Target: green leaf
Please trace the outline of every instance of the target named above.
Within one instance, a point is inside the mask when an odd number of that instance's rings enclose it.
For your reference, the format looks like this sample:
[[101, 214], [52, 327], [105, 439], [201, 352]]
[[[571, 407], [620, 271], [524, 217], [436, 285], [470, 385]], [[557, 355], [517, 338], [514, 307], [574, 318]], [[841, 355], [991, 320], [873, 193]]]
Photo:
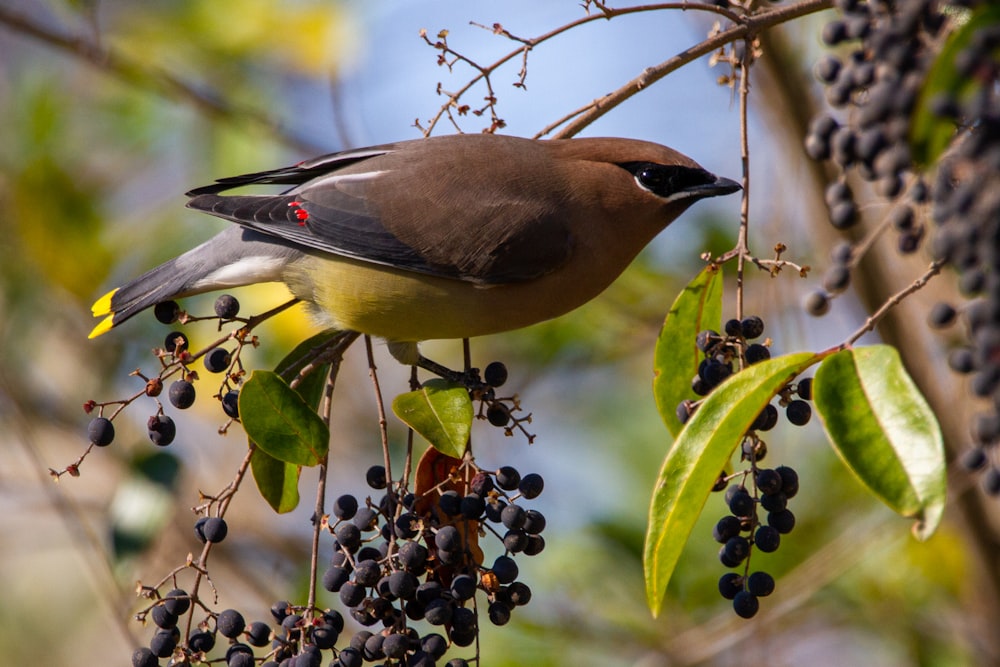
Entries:
[[298, 482], [301, 470], [300, 466], [278, 460], [257, 447], [251, 455], [251, 471], [260, 494], [277, 513], [286, 513], [295, 509], [299, 501]]
[[684, 427], [668, 453], [659, 474], [651, 501], [644, 556], [647, 602], [654, 615], [659, 614], [668, 583], [684, 546], [720, 472], [761, 410], [787, 383], [804, 370], [821, 359], [822, 355], [807, 353], [796, 353], [775, 358], [749, 367], [726, 380], [707, 397]]
[[970, 14], [964, 22], [950, 34], [931, 67], [926, 78], [912, 116], [910, 136], [911, 153], [917, 165], [923, 168], [932, 165], [946, 149], [956, 133], [956, 126], [953, 120], [936, 115], [932, 110], [934, 100], [943, 94], [959, 102], [980, 93], [983, 85], [981, 77], [961, 75], [956, 67], [956, 57], [970, 45], [974, 34], [1000, 24], [1000, 7], [994, 3], [986, 3]]
[[439, 379], [432, 379], [425, 383], [420, 389], [399, 395], [393, 400], [392, 409], [398, 418], [423, 437], [436, 449], [446, 455], [456, 458], [462, 458], [469, 439], [474, 411], [467, 389], [463, 385]]
[[722, 296], [722, 268], [709, 265], [701, 271], [678, 295], [666, 317], [655, 347], [653, 389], [658, 411], [671, 434], [676, 437], [683, 427], [676, 415], [676, 407], [682, 400], [696, 398], [691, 388], [691, 381], [697, 372], [701, 356], [695, 342], [697, 333], [705, 329], [719, 330], [721, 326]]
[[813, 386], [815, 405], [830, 441], [851, 470], [885, 503], [900, 515], [918, 519], [913, 532], [923, 541], [933, 533], [940, 521], [946, 497], [946, 465], [941, 431], [934, 414], [903, 366], [897, 351], [891, 346], [877, 345], [869, 347], [845, 350], [827, 358], [817, 369]]
[[329, 429], [313, 409], [275, 373], [256, 369], [242, 386], [239, 398], [239, 412], [242, 424], [250, 440], [269, 455], [280, 461], [301, 466], [314, 466], [321, 462], [327, 454], [329, 442]]

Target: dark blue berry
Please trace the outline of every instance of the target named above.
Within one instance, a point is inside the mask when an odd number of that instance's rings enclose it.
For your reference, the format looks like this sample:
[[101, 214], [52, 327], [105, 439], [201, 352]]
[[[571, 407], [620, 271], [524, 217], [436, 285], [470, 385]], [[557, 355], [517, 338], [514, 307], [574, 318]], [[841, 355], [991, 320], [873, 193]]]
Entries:
[[224, 413], [232, 419], [239, 419], [239, 391], [235, 390], [231, 390], [224, 395], [221, 401]]
[[750, 544], [748, 540], [740, 535], [729, 539], [723, 547], [725, 555], [730, 562], [740, 563], [749, 555], [750, 549]]
[[209, 517], [202, 527], [202, 534], [206, 541], [217, 543], [222, 542], [226, 537], [228, 533], [228, 528], [224, 519], [220, 517]]
[[179, 589], [173, 589], [164, 596], [164, 608], [172, 614], [179, 616], [187, 612], [190, 607], [190, 600], [186, 591]]
[[767, 518], [768, 524], [776, 529], [780, 534], [787, 534], [794, 528], [795, 522], [795, 515], [789, 510], [786, 509], [779, 512], [773, 512], [769, 513]]
[[339, 519], [349, 520], [354, 517], [359, 507], [357, 499], [352, 495], [346, 494], [338, 497], [333, 504], [333, 515]]
[[366, 472], [366, 481], [369, 486], [374, 489], [384, 489], [387, 485], [386, 471], [383, 465], [373, 465]]
[[195, 402], [196, 394], [195, 389], [192, 383], [186, 380], [181, 379], [172, 383], [169, 389], [168, 396], [170, 401], [173, 406], [179, 409], [187, 409]]
[[786, 408], [786, 416], [790, 423], [797, 426], [803, 426], [811, 419], [811, 406], [804, 400], [797, 399], [790, 401]]
[[718, 588], [721, 595], [726, 599], [733, 600], [739, 592], [743, 591], [743, 577], [736, 573], [730, 572], [722, 575], [718, 582]]
[[231, 295], [227, 294], [223, 294], [218, 297], [214, 304], [214, 309], [217, 316], [223, 319], [231, 319], [236, 317], [240, 309], [240, 305], [237, 299]]
[[743, 618], [752, 618], [757, 612], [759, 608], [759, 602], [756, 596], [747, 591], [741, 591], [733, 598], [733, 607], [737, 615]]
[[147, 433], [152, 443], [158, 446], [167, 446], [172, 443], [176, 435], [176, 426], [173, 420], [169, 416], [162, 414], [151, 416], [147, 423]]
[[750, 574], [747, 580], [747, 590], [754, 595], [758, 597], [765, 597], [771, 594], [775, 587], [775, 582], [772, 576], [765, 572], [759, 571]]
[[721, 544], [725, 544], [729, 539], [738, 535], [741, 531], [741, 521], [736, 516], [728, 515], [719, 520], [713, 529], [713, 538]]
[[760, 526], [757, 530], [754, 536], [754, 543], [761, 552], [768, 553], [774, 552], [778, 547], [780, 543], [780, 534], [777, 529], [771, 526]]
[[463, 517], [467, 519], [474, 520], [478, 519], [482, 515], [485, 510], [486, 504], [485, 500], [478, 494], [474, 493], [470, 493], [461, 499], [460, 512]]
[[764, 330], [764, 324], [762, 320], [759, 316], [753, 315], [744, 318], [740, 324], [740, 328], [742, 336], [749, 340], [755, 339], [761, 336]]
[[207, 370], [212, 373], [220, 373], [224, 371], [229, 367], [231, 360], [231, 354], [225, 349], [220, 347], [212, 349], [204, 358], [204, 365]]
[[109, 419], [102, 417], [92, 419], [88, 426], [88, 437], [90, 442], [96, 446], [103, 447], [111, 444], [114, 439], [115, 433], [113, 424]]
[[232, 609], [228, 609], [219, 613], [216, 622], [216, 626], [219, 633], [228, 638], [233, 639], [237, 638], [245, 628], [245, 619], [239, 611]]
[[756, 343], [747, 346], [745, 353], [747, 363], [752, 365], [770, 359], [770, 351], [766, 346]]
[[160, 323], [169, 325], [177, 321], [181, 311], [179, 306], [176, 301], [168, 300], [155, 305], [154, 310], [154, 316]]
[[475, 578], [467, 574], [462, 574], [453, 578], [451, 585], [451, 591], [456, 600], [463, 601], [471, 599], [475, 594], [477, 586], [477, 582]]
[[521, 495], [526, 499], [533, 499], [542, 493], [544, 486], [544, 480], [538, 473], [529, 473], [522, 478], [518, 486]]
[[781, 493], [789, 500], [796, 495], [799, 489], [799, 478], [797, 473], [793, 468], [786, 466], [779, 466], [774, 470], [779, 473], [782, 479]]
[[495, 560], [491, 569], [501, 584], [509, 584], [516, 580], [519, 571], [516, 562], [511, 558], [507, 556], [499, 556]]
[[737, 517], [748, 517], [755, 511], [755, 501], [745, 489], [738, 488], [729, 502], [729, 508], [733, 515]]
[[772, 495], [780, 492], [782, 487], [782, 477], [776, 470], [770, 469], [761, 469], [756, 476], [756, 485], [760, 492], [765, 495]]
[[495, 388], [501, 387], [508, 380], [508, 372], [506, 366], [501, 362], [494, 361], [487, 365], [484, 370], [483, 377], [486, 384]]
[[516, 489], [521, 480], [520, 474], [516, 468], [509, 466], [503, 466], [496, 471], [496, 484], [502, 489], [506, 491], [511, 491]]
[[508, 407], [502, 403], [498, 402], [494, 402], [487, 408], [486, 415], [487, 419], [491, 425], [498, 427], [505, 427], [510, 422], [511, 416]]
[[458, 530], [455, 526], [448, 525], [439, 529], [435, 535], [434, 539], [436, 547], [440, 550], [447, 551], [458, 551], [461, 547], [461, 537]]

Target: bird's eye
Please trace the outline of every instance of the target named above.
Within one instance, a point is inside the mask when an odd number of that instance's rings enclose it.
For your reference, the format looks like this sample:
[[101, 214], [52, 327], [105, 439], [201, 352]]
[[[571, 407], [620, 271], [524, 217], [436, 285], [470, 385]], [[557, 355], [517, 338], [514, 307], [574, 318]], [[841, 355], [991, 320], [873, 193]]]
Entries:
[[636, 177], [640, 184], [653, 191], [657, 191], [668, 185], [670, 180], [670, 175], [665, 168], [659, 165], [650, 165], [637, 172]]

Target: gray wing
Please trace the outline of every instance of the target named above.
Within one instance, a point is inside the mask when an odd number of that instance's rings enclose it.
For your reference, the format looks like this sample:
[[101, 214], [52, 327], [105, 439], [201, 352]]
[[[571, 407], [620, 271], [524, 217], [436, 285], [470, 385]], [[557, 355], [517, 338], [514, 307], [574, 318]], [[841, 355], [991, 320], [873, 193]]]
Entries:
[[[532, 280], [566, 262], [571, 251], [571, 234], [560, 214], [559, 202], [544, 196], [545, 188], [517, 182], [516, 175], [498, 180], [490, 192], [456, 201], [455, 196], [467, 195], [477, 168], [490, 163], [491, 155], [481, 155], [481, 164], [466, 164], [460, 169], [442, 157], [447, 151], [425, 151], [434, 138], [324, 156], [291, 167], [230, 178], [189, 192], [188, 206], [315, 251], [326, 252], [427, 275], [491, 285]], [[287, 184], [296, 186], [279, 195], [219, 195], [224, 189], [257, 184]]]

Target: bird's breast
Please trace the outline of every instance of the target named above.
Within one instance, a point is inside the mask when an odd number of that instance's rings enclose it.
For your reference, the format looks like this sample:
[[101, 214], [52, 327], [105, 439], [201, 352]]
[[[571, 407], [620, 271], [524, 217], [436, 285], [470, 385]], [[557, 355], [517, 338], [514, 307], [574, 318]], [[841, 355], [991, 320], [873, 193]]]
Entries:
[[308, 255], [286, 267], [284, 280], [297, 297], [314, 305], [328, 325], [398, 341], [414, 341], [473, 337], [518, 329], [565, 314], [595, 297], [609, 285], [625, 267], [615, 269], [588, 267], [586, 262], [571, 262], [532, 281], [485, 286], [462, 280], [441, 278], [376, 265], [344, 257]]

